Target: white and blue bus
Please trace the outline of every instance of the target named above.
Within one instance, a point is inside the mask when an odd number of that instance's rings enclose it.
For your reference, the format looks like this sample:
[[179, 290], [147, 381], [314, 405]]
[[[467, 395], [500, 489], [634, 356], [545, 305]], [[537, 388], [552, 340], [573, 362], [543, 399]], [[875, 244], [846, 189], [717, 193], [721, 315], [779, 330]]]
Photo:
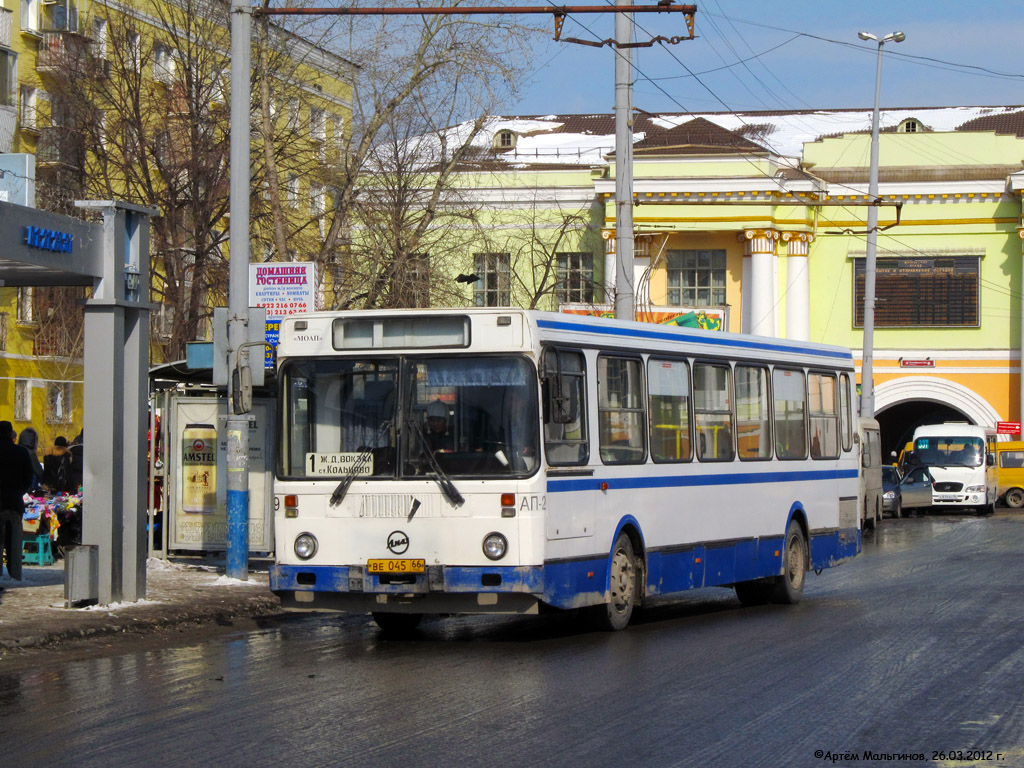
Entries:
[[853, 409], [854, 367], [850, 350], [820, 344], [516, 309], [479, 309], [316, 313], [283, 319], [278, 350], [280, 442], [275, 488], [276, 563], [271, 570], [271, 587], [288, 609], [369, 612], [385, 631], [411, 630], [425, 614], [535, 613], [543, 607], [586, 610], [607, 629], [623, 629], [635, 608], [649, 598], [707, 586], [732, 586], [742, 603], [798, 602], [807, 570], [831, 567], [860, 552], [859, 454]]

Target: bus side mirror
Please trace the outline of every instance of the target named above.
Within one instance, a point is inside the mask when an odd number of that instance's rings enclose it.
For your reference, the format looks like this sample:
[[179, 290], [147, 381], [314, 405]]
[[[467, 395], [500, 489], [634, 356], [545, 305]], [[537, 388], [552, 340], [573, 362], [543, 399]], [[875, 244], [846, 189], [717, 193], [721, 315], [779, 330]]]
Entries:
[[986, 453], [986, 466], [995, 466], [995, 457], [993, 453]]
[[866, 451], [862, 453], [861, 460], [861, 464], [862, 468], [869, 468], [871, 465], [870, 457], [869, 453]]

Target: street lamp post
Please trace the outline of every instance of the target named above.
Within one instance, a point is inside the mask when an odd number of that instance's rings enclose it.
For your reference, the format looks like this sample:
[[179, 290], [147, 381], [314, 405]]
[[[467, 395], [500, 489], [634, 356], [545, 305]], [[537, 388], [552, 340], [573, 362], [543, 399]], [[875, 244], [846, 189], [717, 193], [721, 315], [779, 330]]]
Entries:
[[879, 128], [879, 109], [882, 62], [882, 50], [885, 43], [891, 41], [899, 43], [906, 39], [906, 35], [900, 31], [892, 32], [879, 39], [875, 35], [862, 31], [857, 34], [860, 39], [877, 41], [877, 54], [876, 77], [872, 123], [869, 176], [866, 253], [865, 258], [865, 282], [863, 332], [862, 381], [860, 404], [860, 414], [865, 417], [874, 418], [873, 363], [873, 350], [878, 204]]

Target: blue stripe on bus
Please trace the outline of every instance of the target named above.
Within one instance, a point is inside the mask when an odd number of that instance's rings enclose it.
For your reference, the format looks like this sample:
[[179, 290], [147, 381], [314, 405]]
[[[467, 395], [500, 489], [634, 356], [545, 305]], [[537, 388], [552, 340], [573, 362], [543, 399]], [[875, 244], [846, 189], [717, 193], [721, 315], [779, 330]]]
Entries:
[[569, 331], [681, 342], [706, 345], [803, 354], [852, 362], [852, 354], [848, 351], [838, 351], [797, 346], [785, 344], [755, 341], [717, 336], [713, 334], [704, 335], [679, 333], [630, 328], [618, 326], [601, 326], [561, 321], [537, 320], [538, 327], [554, 330], [565, 330]]
[[827, 469], [821, 470], [729, 473], [721, 474], [682, 475], [620, 478], [610, 477], [600, 478], [596, 477], [563, 479], [548, 479], [547, 490], [551, 493], [593, 490], [602, 490], [602, 484], [606, 484], [608, 490], [622, 490], [627, 489], [730, 485], [793, 482], [839, 479], [853, 479], [858, 477], [858, 471], [854, 469], [844, 470]]
[[[708, 542], [646, 551], [646, 595], [665, 595], [702, 587], [723, 586], [746, 580], [775, 576], [781, 573], [784, 536], [768, 536], [741, 540], [721, 546]], [[585, 558], [545, 562], [543, 566], [443, 566], [445, 593], [526, 593], [558, 608], [575, 608], [602, 602], [608, 580], [608, 554], [597, 554]], [[298, 591], [373, 594], [388, 593], [437, 593], [437, 588], [426, 583], [426, 575], [418, 576], [415, 584], [383, 584], [359, 570], [359, 587], [352, 589], [349, 566], [271, 565], [270, 570], [270, 589], [276, 593]], [[860, 530], [850, 529], [810, 532], [810, 570], [829, 568], [853, 557], [860, 551]], [[484, 586], [481, 578], [486, 574], [501, 575], [501, 584]]]

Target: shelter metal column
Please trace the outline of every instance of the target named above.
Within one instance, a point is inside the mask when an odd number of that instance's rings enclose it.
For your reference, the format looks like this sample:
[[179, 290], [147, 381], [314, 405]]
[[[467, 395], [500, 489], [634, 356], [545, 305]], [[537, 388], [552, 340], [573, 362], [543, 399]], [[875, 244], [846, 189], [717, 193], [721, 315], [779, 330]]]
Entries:
[[148, 390], [149, 320], [149, 252], [148, 219], [156, 211], [123, 203], [87, 201], [77, 206], [102, 212], [102, 275], [95, 283], [92, 298], [85, 303], [85, 371], [83, 544], [97, 546], [99, 570], [98, 603], [136, 601], [146, 596], [147, 523], [146, 484], [146, 441]]

